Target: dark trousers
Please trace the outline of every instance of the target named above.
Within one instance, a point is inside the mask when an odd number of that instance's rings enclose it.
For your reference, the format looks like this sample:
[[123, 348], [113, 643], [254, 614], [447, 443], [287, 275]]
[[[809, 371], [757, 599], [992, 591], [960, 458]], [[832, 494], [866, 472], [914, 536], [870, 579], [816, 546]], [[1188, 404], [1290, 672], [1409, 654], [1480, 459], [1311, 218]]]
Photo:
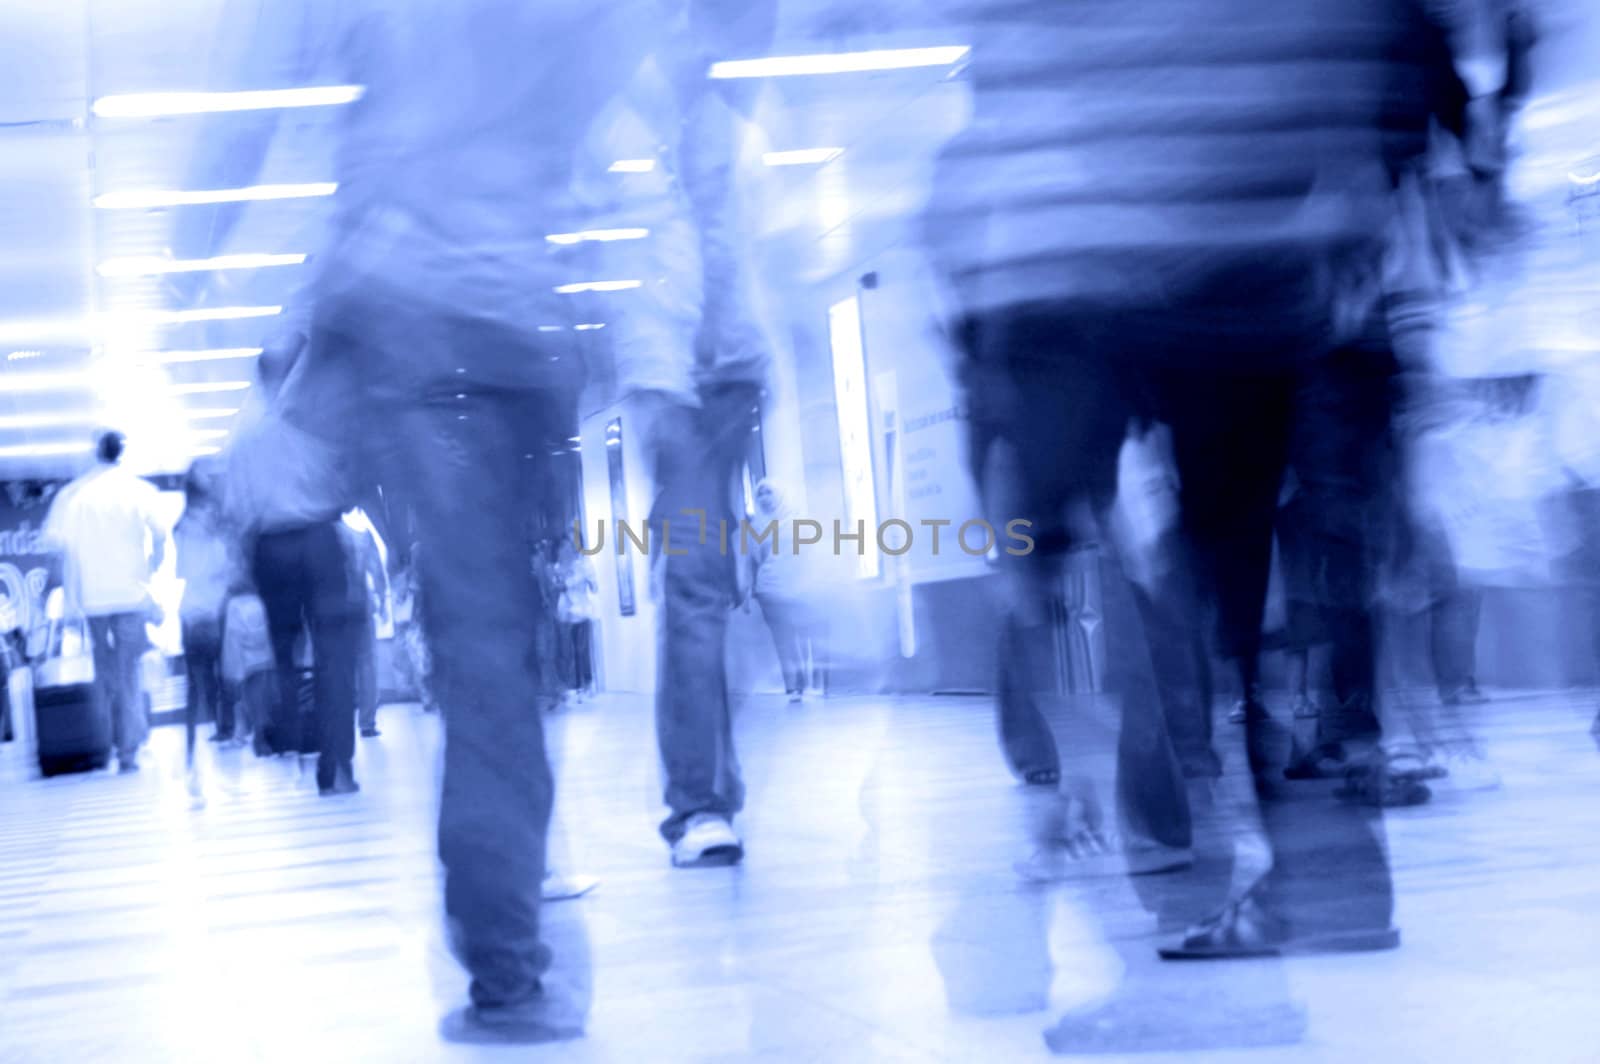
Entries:
[[234, 713], [230, 700], [224, 696], [221, 675], [222, 625], [220, 617], [185, 617], [182, 623], [182, 640], [187, 680], [186, 713], [186, 757], [192, 765], [197, 725], [209, 714], [214, 717], [218, 734], [232, 734], [234, 729]]
[[335, 522], [331, 520], [303, 528], [259, 534], [254, 553], [254, 578], [266, 612], [279, 680], [278, 722], [297, 721], [301, 672], [295, 660], [295, 646], [303, 631], [309, 629], [314, 661], [314, 697], [318, 758], [317, 777], [319, 787], [332, 787], [341, 771], [350, 772], [354, 751], [356, 675], [361, 617], [350, 605], [349, 573]]
[[[1152, 615], [1152, 607], [1163, 600], [1139, 593], [1127, 579], [1102, 528], [1116, 493], [1117, 458], [1133, 411], [1111, 361], [1093, 356], [1062, 320], [1045, 315], [1015, 315], [977, 322], [968, 373], [975, 465], [984, 481], [986, 507], [1005, 519], [1026, 518], [1035, 546], [1029, 554], [1005, 558], [1009, 590], [1000, 648], [1002, 679], [1000, 707], [1002, 742], [1014, 764], [1040, 766], [1052, 732], [1064, 735], [1066, 727], [1049, 719], [1064, 707], [1057, 638], [1062, 578], [1073, 552], [1092, 547], [1098, 556], [1087, 575], [1098, 582], [1106, 656], [1095, 684], [1121, 700], [1122, 712], [1116, 747], [1118, 814], [1126, 830], [1171, 847], [1190, 846], [1192, 828], [1181, 763], [1172, 745], [1169, 716], [1200, 715], [1196, 704], [1168, 705], [1157, 677], [1147, 624], [1172, 625]], [[1186, 727], [1187, 734], [1202, 734], [1202, 725]]]
[[[558, 695], [558, 679], [536, 651], [539, 593], [529, 563], [534, 547], [530, 516], [566, 499], [551, 454], [570, 447], [582, 363], [562, 336], [532, 338], [492, 323], [434, 314], [403, 301], [369, 302], [367, 297], [323, 303], [312, 348], [338, 353], [319, 369], [337, 377], [322, 394], [330, 403], [351, 402], [349, 447], [361, 452], [394, 511], [414, 517], [422, 625], [431, 664], [425, 681], [443, 716], [444, 762], [437, 843], [445, 874], [444, 901], [453, 950], [472, 976], [470, 995], [478, 1006], [508, 1005], [538, 994], [551, 957], [540, 936], [540, 895], [554, 791], [539, 702]], [[550, 388], [527, 382], [547, 370]], [[517, 384], [494, 383], [501, 367]]]
[[131, 763], [148, 734], [148, 717], [145, 709], [140, 670], [141, 657], [150, 646], [146, 630], [146, 616], [143, 610], [89, 617], [93, 650], [96, 689], [111, 723], [111, 731], [119, 760]]
[[[750, 435], [749, 413], [756, 397], [753, 389], [733, 388], [706, 397], [700, 409], [669, 404], [663, 407], [654, 429], [656, 498], [649, 522], [654, 543], [662, 543], [663, 530], [671, 525], [671, 553], [662, 558], [664, 595], [658, 628], [657, 739], [665, 778], [664, 799], [670, 811], [660, 830], [669, 843], [681, 838], [689, 817], [702, 812], [731, 818], [743, 808], [744, 788], [734, 747], [731, 706], [726, 679], [725, 636], [736, 585], [737, 519], [731, 504], [731, 490]], [[718, 533], [719, 520], [730, 522], [729, 549], [724, 553]], [[709, 534], [700, 543], [698, 514], [683, 511], [705, 511]]]
[[593, 634], [593, 621], [581, 620], [568, 625], [573, 660], [572, 675], [574, 691], [590, 691], [595, 685], [592, 644]]

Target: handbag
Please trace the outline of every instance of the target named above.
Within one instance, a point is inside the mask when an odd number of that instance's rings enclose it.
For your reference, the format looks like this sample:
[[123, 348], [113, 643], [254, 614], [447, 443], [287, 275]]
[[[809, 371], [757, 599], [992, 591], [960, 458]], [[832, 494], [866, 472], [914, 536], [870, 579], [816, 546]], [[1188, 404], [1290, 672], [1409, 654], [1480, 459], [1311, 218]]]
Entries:
[[95, 671], [92, 639], [86, 619], [80, 616], [71, 621], [60, 618], [52, 619], [44, 657], [34, 665], [35, 688], [56, 688], [92, 684], [95, 680]]

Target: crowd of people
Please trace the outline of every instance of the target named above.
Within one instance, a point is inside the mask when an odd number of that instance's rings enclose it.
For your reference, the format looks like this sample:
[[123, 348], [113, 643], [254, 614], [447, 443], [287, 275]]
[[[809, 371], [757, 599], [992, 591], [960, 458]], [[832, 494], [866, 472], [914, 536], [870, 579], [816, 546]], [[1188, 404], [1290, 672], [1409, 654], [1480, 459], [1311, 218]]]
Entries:
[[[1045, 4], [973, 0], [902, 14], [911, 29], [959, 27], [967, 44], [972, 120], [939, 155], [919, 239], [948, 292], [974, 479], [994, 524], [1025, 517], [1038, 549], [999, 558], [998, 714], [1005, 757], [1047, 808], [1026, 876], [1053, 880], [1112, 862], [1132, 875], [1180, 874], [1194, 864], [1195, 822], [1221, 772], [1212, 705], [1235, 698], [1272, 869], [1162, 951], [1165, 957], [1211, 959], [1396, 947], [1382, 811], [1428, 800], [1430, 780], [1494, 780], [1458, 708], [1482, 701], [1474, 652], [1482, 595], [1463, 574], [1449, 516], [1417, 505], [1427, 443], [1463, 403], [1498, 409], [1529, 402], [1526, 380], [1448, 380], [1436, 367], [1444, 312], [1463, 284], [1529, 238], [1507, 195], [1508, 137], [1529, 92], [1536, 23], [1514, 0], [1322, 0]], [[243, 88], [286, 80], [366, 87], [341, 119], [334, 229], [287, 325], [265, 341], [251, 412], [221, 462], [190, 471], [177, 541], [192, 722], [213, 706], [219, 738], [253, 736], [258, 749], [316, 750], [322, 794], [354, 793], [354, 735], [376, 736], [375, 619], [397, 624], [422, 702], [441, 712], [446, 751], [439, 828], [445, 908], [472, 1002], [445, 1022], [449, 1038], [529, 1042], [579, 1033], [583, 1021], [548, 990], [539, 915], [554, 787], [540, 709], [594, 692], [599, 579], [568, 534], [535, 541], [530, 512], [572, 527], [552, 457], [565, 449], [585, 378], [584, 304], [560, 290], [579, 263], [601, 276], [651, 279], [610, 314], [603, 337], [618, 393], [637, 409], [654, 495], [652, 530], [688, 512], [738, 524], [745, 449], [774, 357], [737, 170], [753, 111], [748, 83], [705, 77], [712, 62], [768, 54], [779, 22], [772, 2], [384, 4], [275, 0], [231, 5], [247, 44], [220, 66]], [[760, 606], [791, 700], [828, 685], [828, 636], [796, 554], [760, 549], [745, 570], [712, 540], [679, 537], [654, 563], [660, 591], [655, 719], [667, 816], [658, 829], [677, 867], [739, 862], [744, 794], [726, 668], [727, 625], [736, 604]], [[118, 469], [119, 438], [105, 436], [100, 468], [61, 494], [53, 520], [112, 704], [122, 769], [136, 767], [143, 720], [133, 709], [148, 578], [166, 542], [143, 483]], [[1069, 767], [1077, 722], [1058, 677], [1059, 589], [1068, 570], [1095, 581], [1106, 647], [1094, 685], [1119, 706], [1114, 793]], [[1415, 744], [1385, 737], [1378, 602], [1404, 580], [1421, 589], [1440, 707], [1408, 716]], [[198, 148], [197, 172], [234, 187], [254, 181], [273, 139], [272, 117], [220, 119]], [[343, 516], [377, 497], [406, 530], [403, 566]], [[179, 231], [185, 258], [217, 254], [237, 214], [205, 207]], [[1291, 706], [1268, 706], [1261, 664], [1274, 648], [1289, 653]], [[641, 157], [654, 163], [640, 182], [598, 182], [596, 168]], [[754, 512], [779, 521], [789, 512], [776, 483], [759, 483]], [[648, 229], [648, 239], [551, 242], [547, 234]]]

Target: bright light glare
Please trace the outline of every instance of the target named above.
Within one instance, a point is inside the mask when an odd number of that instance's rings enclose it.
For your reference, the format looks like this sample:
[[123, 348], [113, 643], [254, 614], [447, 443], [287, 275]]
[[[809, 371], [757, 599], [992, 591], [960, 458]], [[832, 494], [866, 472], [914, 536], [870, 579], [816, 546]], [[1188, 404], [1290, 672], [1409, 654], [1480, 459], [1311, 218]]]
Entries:
[[894, 49], [739, 60], [718, 62], [711, 66], [709, 76], [714, 79], [729, 79], [839, 74], [953, 65], [971, 52], [968, 46], [946, 46], [942, 47]]
[[842, 154], [843, 148], [814, 148], [785, 151], [767, 152], [763, 154], [763, 163], [770, 167], [801, 165], [819, 165], [832, 161]]
[[239, 408], [192, 408], [184, 411], [185, 415], [192, 420], [231, 418], [239, 413]]
[[193, 448], [188, 452], [190, 457], [204, 457], [219, 454], [221, 450], [220, 446], [208, 445]]
[[97, 271], [102, 277], [136, 277], [177, 273], [261, 268], [302, 265], [306, 260], [306, 254], [276, 254], [254, 253], [219, 256], [202, 259], [182, 260], [150, 256], [115, 258], [101, 263]]
[[0, 374], [0, 393], [29, 393], [74, 390], [87, 387], [91, 382], [91, 375], [87, 372]]
[[8, 446], [0, 447], [0, 458], [55, 457], [87, 453], [93, 449], [94, 445], [90, 440], [66, 443], [35, 444]]
[[558, 294], [575, 294], [589, 292], [613, 292], [641, 288], [642, 282], [638, 280], [615, 280], [574, 283], [558, 286], [553, 290]]
[[650, 231], [645, 228], [618, 228], [608, 229], [587, 230], [570, 233], [550, 234], [546, 236], [546, 241], [560, 245], [571, 245], [583, 242], [610, 242], [643, 239], [648, 237]]
[[361, 99], [365, 88], [356, 84], [293, 89], [211, 92], [126, 94], [101, 97], [94, 102], [93, 112], [96, 117], [147, 117], [341, 105]]
[[615, 161], [607, 170], [613, 173], [648, 173], [654, 170], [656, 163], [654, 159], [624, 159]]
[[93, 200], [94, 207], [101, 209], [138, 209], [254, 201], [323, 197], [333, 195], [338, 187], [336, 182], [258, 185], [238, 188], [205, 190], [134, 190], [102, 194]]
[[229, 392], [245, 390], [251, 388], [251, 382], [245, 381], [227, 381], [223, 382], [209, 382], [174, 385], [167, 390], [173, 395], [206, 394]]
[[575, 331], [593, 331], [605, 328], [605, 323], [582, 323], [574, 326]]
[[1581, 175], [1575, 172], [1568, 172], [1569, 180], [1575, 184], [1585, 187], [1593, 186], [1600, 183], [1600, 169], [1594, 173], [1589, 175]]

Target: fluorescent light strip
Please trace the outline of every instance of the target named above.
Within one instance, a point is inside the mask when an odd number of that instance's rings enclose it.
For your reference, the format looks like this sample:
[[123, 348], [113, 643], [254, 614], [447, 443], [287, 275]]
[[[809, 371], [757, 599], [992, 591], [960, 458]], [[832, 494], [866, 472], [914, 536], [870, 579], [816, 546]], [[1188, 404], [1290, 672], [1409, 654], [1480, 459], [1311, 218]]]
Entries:
[[113, 324], [155, 325], [167, 325], [211, 321], [239, 320], [277, 316], [282, 313], [282, 306], [232, 306], [178, 311], [165, 311], [138, 313], [114, 316], [110, 319]]
[[193, 408], [183, 411], [187, 417], [193, 420], [230, 418], [238, 414], [241, 408]]
[[103, 277], [132, 277], [194, 272], [252, 269], [302, 265], [306, 260], [306, 254], [236, 254], [202, 259], [181, 260], [151, 256], [115, 258], [102, 262], [96, 271]]
[[205, 457], [219, 454], [222, 449], [218, 446], [207, 445], [193, 448], [188, 452], [190, 457]]
[[941, 47], [896, 49], [777, 57], [717, 62], [710, 67], [709, 76], [714, 79], [730, 79], [839, 74], [945, 66], [958, 62], [971, 51], [966, 45]]
[[134, 190], [102, 194], [93, 200], [93, 206], [99, 209], [139, 209], [238, 202], [324, 197], [333, 195], [338, 187], [336, 182], [258, 185], [237, 188], [204, 190]]
[[259, 347], [243, 347], [241, 348], [228, 348], [185, 350], [171, 350], [142, 353], [134, 358], [150, 358], [165, 364], [177, 364], [252, 358], [260, 355], [263, 349]]
[[0, 394], [17, 392], [26, 393], [76, 390], [88, 387], [92, 382], [91, 375], [85, 371], [75, 373], [52, 373], [0, 374]]
[[207, 394], [247, 390], [253, 385], [247, 381], [230, 381], [228, 382], [210, 382], [174, 385], [170, 386], [167, 390], [171, 395]]
[[224, 438], [229, 435], [229, 429], [204, 429], [200, 430], [190, 430], [189, 435], [191, 439], [199, 440]]
[[843, 148], [812, 148], [786, 151], [766, 152], [762, 157], [764, 165], [771, 167], [802, 165], [817, 165], [829, 162], [839, 157], [843, 152]]
[[558, 294], [575, 294], [589, 292], [612, 292], [636, 289], [642, 286], [642, 282], [638, 280], [616, 280], [614, 281], [599, 281], [568, 284], [555, 287], [554, 292]]
[[93, 449], [94, 443], [87, 441], [69, 443], [35, 444], [0, 447], [0, 458], [56, 457], [88, 453]]
[[612, 173], [648, 173], [654, 171], [656, 164], [655, 159], [624, 159], [615, 161], [607, 170]]
[[362, 98], [365, 89], [357, 84], [308, 88], [222, 92], [157, 93], [115, 95], [98, 98], [93, 105], [93, 115], [103, 118], [140, 118], [195, 114], [312, 107], [348, 104]]
[[575, 331], [595, 331], [605, 328], [605, 323], [582, 323], [574, 326]]
[[549, 242], [561, 245], [571, 245], [583, 242], [610, 242], [643, 239], [648, 237], [650, 232], [648, 228], [618, 228], [608, 229], [587, 230], [570, 233], [548, 234], [545, 239]]
[[98, 422], [92, 414], [57, 414], [0, 415], [0, 429], [31, 429], [65, 427], [92, 426]]
[[42, 357], [43, 352], [38, 350], [19, 350], [10, 352], [7, 356], [7, 361], [18, 361], [32, 359]]

